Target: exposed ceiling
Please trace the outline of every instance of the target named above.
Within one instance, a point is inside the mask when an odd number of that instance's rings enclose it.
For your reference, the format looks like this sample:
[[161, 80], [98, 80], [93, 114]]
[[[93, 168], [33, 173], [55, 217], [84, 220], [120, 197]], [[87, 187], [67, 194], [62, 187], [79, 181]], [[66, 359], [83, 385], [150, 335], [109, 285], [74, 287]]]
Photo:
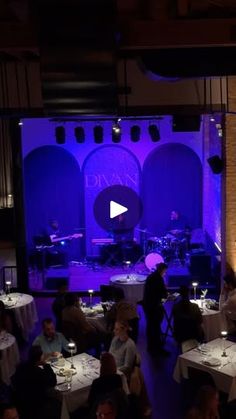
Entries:
[[[228, 24], [219, 19], [211, 23], [216, 35], [210, 30], [199, 30], [209, 22], [172, 19], [156, 21], [148, 16], [147, 11], [159, 10], [159, 0], [2, 0], [0, 11], [0, 64], [7, 62], [34, 63], [33, 69], [38, 65], [37, 76], [33, 78], [42, 92], [42, 99], [37, 108], [37, 113], [51, 116], [64, 115], [113, 115], [117, 113], [119, 87], [117, 81], [117, 65], [121, 55], [141, 57], [147, 69], [164, 77], [194, 77], [211, 75], [214, 69], [220, 70], [219, 74], [236, 74], [235, 54], [236, 36], [236, 20]], [[204, 4], [215, 10], [227, 6], [226, 13], [235, 11], [234, 0], [202, 0]], [[212, 46], [217, 33], [219, 38], [215, 49], [208, 50], [203, 48], [205, 42], [208, 47]], [[187, 40], [189, 49], [180, 48], [183, 44], [183, 40]], [[191, 0], [192, 10], [194, 5], [198, 7], [199, 2]], [[202, 36], [202, 45], [197, 45], [198, 36]], [[197, 59], [197, 49], [191, 50], [193, 45], [198, 48], [200, 59]], [[224, 49], [219, 42], [232, 48]], [[211, 38], [207, 44], [208, 33]], [[188, 28], [188, 33], [182, 28]], [[166, 0], [166, 5], [171, 3]], [[220, 32], [219, 27], [224, 28]], [[160, 2], [163, 6], [165, 1]]]

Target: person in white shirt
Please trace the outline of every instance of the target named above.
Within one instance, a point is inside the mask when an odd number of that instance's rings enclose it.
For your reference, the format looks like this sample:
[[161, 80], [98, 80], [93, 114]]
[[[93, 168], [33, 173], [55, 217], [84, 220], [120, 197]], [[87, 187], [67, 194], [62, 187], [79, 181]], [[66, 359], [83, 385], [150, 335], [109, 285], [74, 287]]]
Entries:
[[232, 275], [229, 274], [224, 277], [224, 285], [221, 291], [220, 299], [219, 304], [220, 311], [225, 315], [227, 321], [228, 327], [228, 331], [231, 332], [235, 332], [236, 330], [236, 278]]

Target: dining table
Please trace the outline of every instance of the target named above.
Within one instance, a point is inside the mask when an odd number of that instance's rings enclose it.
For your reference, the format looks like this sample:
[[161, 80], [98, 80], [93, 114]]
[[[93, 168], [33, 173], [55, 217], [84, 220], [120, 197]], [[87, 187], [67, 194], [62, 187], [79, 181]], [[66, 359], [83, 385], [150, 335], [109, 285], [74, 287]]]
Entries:
[[16, 292], [5, 295], [0, 295], [0, 299], [4, 304], [6, 308], [14, 311], [16, 322], [21, 331], [22, 335], [25, 340], [28, 340], [30, 334], [34, 328], [35, 324], [38, 320], [38, 316], [35, 301], [32, 295], [30, 295]]
[[182, 379], [189, 379], [189, 369], [192, 368], [199, 370], [208, 372], [212, 377], [217, 388], [221, 391], [228, 394], [228, 401], [236, 399], [236, 344], [233, 342], [226, 339], [218, 338], [204, 344], [203, 344], [183, 354], [179, 355], [174, 369], [173, 378], [180, 383]]
[[[100, 361], [96, 358], [86, 353], [81, 353], [83, 354], [76, 355], [71, 358], [65, 358], [65, 365], [62, 367], [56, 363], [52, 363], [52, 367], [57, 376], [57, 384], [56, 389], [62, 393], [62, 404], [61, 419], [70, 419], [70, 414], [85, 404], [86, 404], [88, 397], [91, 385], [94, 379], [98, 378], [100, 374]], [[121, 376], [123, 388], [126, 394], [129, 394], [129, 391], [126, 377], [123, 373], [118, 371]], [[70, 382], [64, 378], [68, 371], [72, 371], [72, 374], [69, 373], [70, 377]]]
[[130, 273], [124, 274], [119, 274], [111, 276], [110, 281], [110, 285], [116, 286], [121, 288], [123, 289], [126, 300], [135, 304], [143, 300], [143, 296], [145, 283], [146, 279], [146, 275], [139, 274], [131, 272]]
[[204, 334], [206, 342], [208, 342], [217, 338], [220, 337], [221, 331], [223, 330], [227, 330], [227, 325], [226, 320], [224, 315], [221, 311], [213, 309], [208, 305], [207, 301], [205, 302], [199, 299], [195, 299], [197, 300], [191, 300], [191, 302], [197, 304], [199, 307], [202, 313]]
[[8, 385], [10, 384], [11, 378], [15, 371], [20, 359], [18, 347], [16, 340], [14, 336], [4, 331], [0, 332], [0, 377], [3, 382]]

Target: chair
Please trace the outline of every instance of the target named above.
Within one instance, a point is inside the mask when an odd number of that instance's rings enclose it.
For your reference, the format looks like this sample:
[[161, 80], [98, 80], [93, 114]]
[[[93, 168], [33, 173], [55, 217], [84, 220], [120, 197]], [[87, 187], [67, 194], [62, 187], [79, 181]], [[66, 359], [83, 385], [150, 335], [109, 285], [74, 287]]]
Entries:
[[181, 343], [181, 349], [182, 353], [184, 353], [193, 349], [198, 346], [198, 341], [195, 339], [191, 339], [187, 340]]
[[114, 301], [115, 287], [116, 289], [116, 287], [108, 285], [100, 285], [100, 291], [101, 301], [103, 302], [110, 301]]
[[211, 387], [216, 387], [215, 383], [213, 378], [209, 372], [205, 371], [192, 367], [188, 367], [188, 377], [189, 379], [192, 383], [195, 389], [197, 390], [203, 386], [208, 385], [213, 386]]
[[136, 343], [137, 343], [139, 331], [139, 318], [133, 318], [128, 321], [131, 329], [129, 332], [129, 337]]

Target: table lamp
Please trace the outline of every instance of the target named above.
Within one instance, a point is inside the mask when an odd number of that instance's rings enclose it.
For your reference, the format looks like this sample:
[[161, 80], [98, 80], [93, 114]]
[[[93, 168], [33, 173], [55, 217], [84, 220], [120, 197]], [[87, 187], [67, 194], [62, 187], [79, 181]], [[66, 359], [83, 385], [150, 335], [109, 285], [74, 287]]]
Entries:
[[11, 281], [9, 280], [5, 282], [6, 288], [8, 295], [8, 301], [12, 301], [11, 297], [10, 296]]
[[88, 290], [89, 296], [90, 307], [91, 305], [92, 307], [92, 302], [94, 290], [90, 289]]
[[227, 331], [223, 330], [222, 332], [221, 330], [221, 335], [223, 343], [223, 351], [221, 356], [223, 357], [227, 357], [225, 343], [228, 333]]
[[[129, 270], [131, 267], [131, 261], [127, 260], [128, 261], [124, 261], [124, 265], [127, 270]], [[129, 274], [127, 274], [127, 279], [129, 279]]]
[[192, 282], [192, 284], [194, 292], [194, 300], [196, 300], [197, 299], [196, 294], [198, 283], [199, 282]]
[[71, 369], [76, 369], [73, 362], [73, 354], [77, 353], [76, 352], [76, 345], [75, 343], [71, 341], [71, 342], [68, 343], [68, 348], [70, 352], [71, 356]]

